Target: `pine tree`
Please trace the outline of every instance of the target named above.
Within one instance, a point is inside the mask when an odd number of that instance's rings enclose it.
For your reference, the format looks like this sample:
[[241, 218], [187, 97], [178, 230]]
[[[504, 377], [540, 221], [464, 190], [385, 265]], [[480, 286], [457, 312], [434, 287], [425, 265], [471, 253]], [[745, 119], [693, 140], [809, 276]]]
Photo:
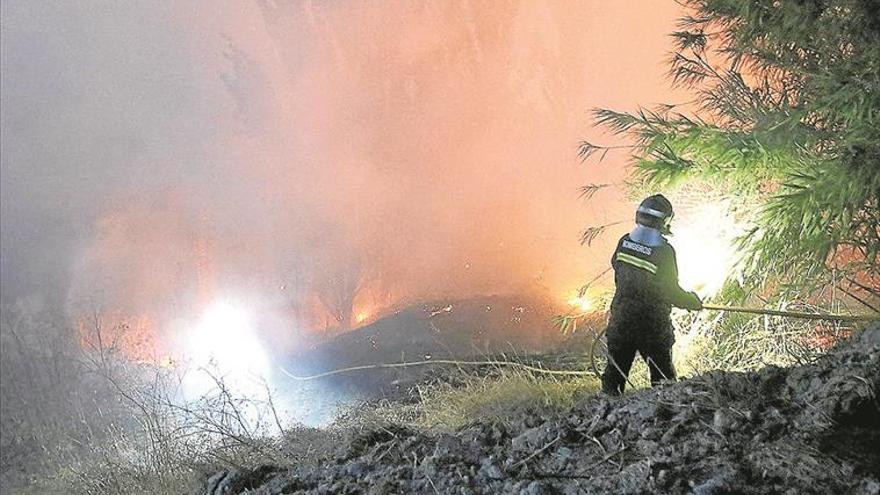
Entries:
[[[880, 183], [880, 10], [875, 0], [845, 0], [831, 3], [818, 0], [683, 0], [691, 15], [681, 18], [670, 63], [671, 81], [692, 90], [697, 97], [687, 110], [675, 105], [629, 113], [603, 109], [594, 111], [598, 122], [614, 132], [634, 137], [632, 184], [662, 189], [683, 183], [702, 182], [744, 199], [740, 204], [752, 205], [751, 231], [737, 241], [743, 252], [741, 268], [746, 288], [768, 286], [806, 288], [837, 278], [851, 296], [877, 311], [880, 298]], [[610, 148], [583, 142], [580, 150], [583, 157], [604, 155]]]

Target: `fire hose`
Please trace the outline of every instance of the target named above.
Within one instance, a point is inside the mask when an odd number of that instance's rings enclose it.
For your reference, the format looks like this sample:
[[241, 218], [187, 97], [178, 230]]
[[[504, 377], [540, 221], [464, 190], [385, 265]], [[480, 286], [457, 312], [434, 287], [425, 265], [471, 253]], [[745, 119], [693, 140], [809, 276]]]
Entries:
[[734, 306], [725, 306], [721, 305], [703, 304], [703, 310], [712, 310], [756, 314], [772, 316], [779, 316], [792, 318], [818, 320], [855, 322], [862, 321], [880, 320], [880, 314], [868, 315], [850, 315], [801, 312]]
[[[418, 361], [394, 363], [382, 363], [342, 368], [307, 376], [296, 375], [279, 365], [279, 369], [287, 376], [296, 381], [309, 381], [352, 372], [379, 369], [391, 369], [435, 365], [500, 366], [517, 368], [542, 374], [569, 376], [581, 376], [592, 375], [597, 377], [601, 375], [596, 362], [598, 347], [605, 333], [605, 328], [597, 333], [590, 347], [589, 354], [591, 371], [566, 370], [550, 369], [513, 361], [469, 361], [449, 359], [435, 359]], [[702, 309], [707, 310], [734, 312], [816, 320], [857, 322], [864, 321], [880, 320], [880, 315], [850, 315], [811, 313], [732, 306], [727, 306], [704, 304]]]
[[470, 361], [446, 359], [429, 360], [394, 363], [382, 363], [341, 368], [309, 376], [301, 376], [295, 375], [281, 366], [278, 367], [286, 376], [297, 381], [308, 381], [346, 373], [366, 370], [402, 368], [432, 365], [459, 365], [482, 366], [495, 366], [512, 367], [543, 374], [575, 376], [593, 375], [591, 371], [565, 370], [559, 370], [543, 368], [513, 361], [493, 361], [489, 360], [479, 361]]

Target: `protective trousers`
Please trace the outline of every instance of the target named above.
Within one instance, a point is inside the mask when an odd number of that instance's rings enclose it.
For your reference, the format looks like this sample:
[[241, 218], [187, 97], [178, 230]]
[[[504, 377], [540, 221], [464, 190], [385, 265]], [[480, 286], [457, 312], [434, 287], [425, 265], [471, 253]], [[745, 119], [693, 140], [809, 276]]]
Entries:
[[602, 378], [602, 384], [603, 392], [612, 395], [619, 395], [623, 393], [631, 367], [637, 352], [648, 364], [652, 386], [656, 385], [663, 380], [670, 380], [675, 378], [675, 372], [672, 360], [672, 338], [634, 338], [620, 335], [610, 327], [607, 334], [608, 354], [608, 362]]

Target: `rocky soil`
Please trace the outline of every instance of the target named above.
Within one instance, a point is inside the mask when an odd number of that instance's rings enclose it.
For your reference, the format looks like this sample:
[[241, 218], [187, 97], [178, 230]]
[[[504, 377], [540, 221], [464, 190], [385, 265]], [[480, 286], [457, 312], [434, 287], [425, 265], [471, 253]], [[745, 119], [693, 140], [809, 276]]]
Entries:
[[880, 323], [838, 346], [814, 364], [784, 369], [771, 367], [752, 373], [714, 373], [617, 398], [594, 397], [564, 411], [525, 411], [513, 419], [483, 421], [451, 434], [433, 435], [396, 427], [379, 428], [348, 439], [339, 453], [322, 462], [217, 472], [207, 480], [199, 495], [264, 494], [374, 494], [397, 493], [454, 494], [504, 493], [525, 494], [635, 493], [691, 493], [703, 495], [725, 493], [792, 494], [815, 493], [880, 493], [880, 401]]

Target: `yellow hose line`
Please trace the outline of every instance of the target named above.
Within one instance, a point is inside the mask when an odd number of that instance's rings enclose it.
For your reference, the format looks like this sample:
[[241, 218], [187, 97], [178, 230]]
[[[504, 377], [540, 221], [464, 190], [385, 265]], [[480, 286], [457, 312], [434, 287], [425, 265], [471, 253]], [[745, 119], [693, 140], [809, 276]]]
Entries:
[[704, 304], [703, 310], [711, 310], [747, 313], [804, 319], [837, 321], [867, 321], [880, 320], [880, 314], [868, 315], [852, 315], [830, 314], [800, 312], [733, 306], [724, 306], [720, 305]]
[[441, 359], [433, 360], [395, 363], [384, 363], [356, 366], [332, 370], [314, 375], [304, 376], [295, 375], [279, 365], [279, 369], [288, 377], [297, 381], [308, 381], [351, 372], [378, 369], [384, 369], [403, 368], [415, 366], [437, 365], [508, 366], [543, 374], [570, 376], [579, 376], [594, 375], [589, 371], [545, 369], [521, 363], [508, 361], [466, 361]]

